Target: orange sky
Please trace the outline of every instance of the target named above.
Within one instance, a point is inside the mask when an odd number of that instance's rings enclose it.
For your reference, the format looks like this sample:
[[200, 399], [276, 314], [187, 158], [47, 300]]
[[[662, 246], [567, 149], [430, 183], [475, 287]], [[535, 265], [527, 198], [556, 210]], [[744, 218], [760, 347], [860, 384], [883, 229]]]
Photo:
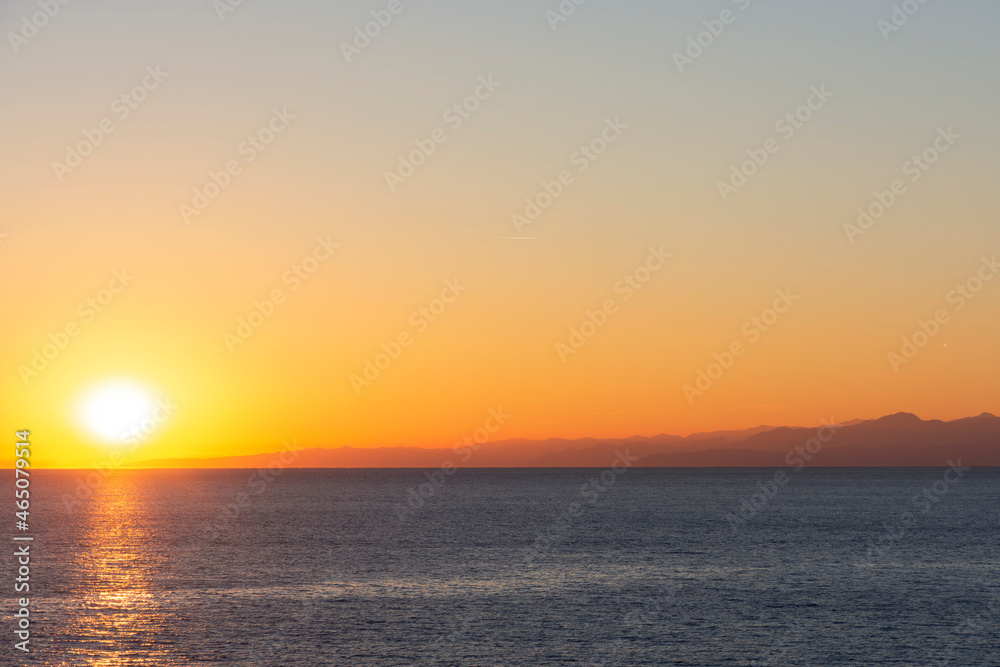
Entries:
[[[5, 151], [0, 157], [0, 301], [5, 316], [0, 347], [0, 423], [8, 430], [31, 428], [39, 463], [89, 466], [126, 447], [131, 458], [212, 456], [272, 451], [291, 438], [302, 446], [443, 445], [479, 427], [496, 405], [513, 415], [496, 437], [615, 437], [874, 417], [903, 410], [945, 420], [997, 409], [999, 282], [988, 279], [1000, 248], [996, 110], [997, 44], [985, 26], [996, 8], [924, 8], [929, 15], [886, 42], [876, 27], [880, 10], [857, 2], [849, 20], [840, 8], [805, 8], [791, 14], [755, 5], [693, 65], [680, 73], [671, 54], [700, 29], [704, 7], [652, 8], [633, 2], [585, 11], [553, 32], [536, 3], [517, 2], [442, 21], [433, 8], [414, 5], [350, 63], [338, 47], [368, 15], [363, 7], [308, 4], [314, 15], [283, 16], [280, 8], [243, 8], [220, 21], [211, 10], [133, 8], [123, 23], [108, 22], [98, 8], [69, 8], [0, 69], [7, 101], [1, 111]], [[135, 447], [98, 434], [79, 410], [101, 388], [121, 381], [172, 408]], [[889, 196], [895, 201], [861, 234], [844, 227]], [[891, 359], [921, 327], [934, 332], [906, 364]], [[734, 168], [754, 173], [722, 200], [719, 182], [742, 183]], [[84, 141], [80, 163], [66, 154]]]

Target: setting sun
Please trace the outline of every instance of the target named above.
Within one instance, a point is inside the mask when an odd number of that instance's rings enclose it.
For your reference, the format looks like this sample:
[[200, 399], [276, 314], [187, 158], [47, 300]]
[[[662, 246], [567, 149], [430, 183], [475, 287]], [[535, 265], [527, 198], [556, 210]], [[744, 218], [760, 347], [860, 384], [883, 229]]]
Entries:
[[131, 430], [141, 426], [144, 421], [152, 419], [155, 406], [153, 398], [144, 388], [129, 382], [116, 382], [112, 384], [106, 384], [92, 390], [83, 401], [81, 409], [81, 416], [83, 423], [90, 432], [108, 441], [124, 442]]

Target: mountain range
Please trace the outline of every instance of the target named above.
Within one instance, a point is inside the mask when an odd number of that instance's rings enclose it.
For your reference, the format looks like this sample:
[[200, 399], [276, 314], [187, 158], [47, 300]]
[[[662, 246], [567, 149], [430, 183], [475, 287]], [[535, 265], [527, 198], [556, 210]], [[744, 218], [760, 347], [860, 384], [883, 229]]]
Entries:
[[749, 429], [700, 433], [682, 436], [664, 434], [613, 439], [510, 439], [452, 448], [390, 447], [364, 448], [349, 447], [315, 448], [219, 458], [146, 460], [130, 464], [131, 468], [264, 468], [274, 464], [296, 468], [343, 468], [536, 467], [609, 467], [620, 453], [627, 453], [634, 467], [781, 467], [803, 462], [816, 467], [895, 466], [943, 467], [953, 460], [967, 466], [1000, 466], [1000, 417], [987, 413], [954, 421], [924, 420], [910, 413], [898, 413], [877, 419], [852, 421], [817, 427], [782, 427], [760, 426]]

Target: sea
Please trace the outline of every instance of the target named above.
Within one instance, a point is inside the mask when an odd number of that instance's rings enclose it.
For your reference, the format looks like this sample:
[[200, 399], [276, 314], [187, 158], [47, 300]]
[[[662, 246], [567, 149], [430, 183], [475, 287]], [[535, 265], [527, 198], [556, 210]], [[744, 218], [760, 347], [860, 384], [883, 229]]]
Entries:
[[[959, 666], [1000, 666], [1000, 468], [965, 468], [953, 461], [936, 468], [643, 469], [622, 458], [603, 469], [302, 470], [273, 467], [257, 470], [31, 471], [29, 528], [15, 528], [13, 470], [5, 474], [0, 489], [10, 505], [9, 534], [34, 539], [9, 542], [0, 561], [5, 596], [0, 661], [7, 664], [119, 666], [154, 665], [379, 666], [414, 665]], [[21, 598], [28, 598], [29, 653], [14, 648]], [[19, 566], [13, 553], [29, 544], [28, 592], [13, 592]]]

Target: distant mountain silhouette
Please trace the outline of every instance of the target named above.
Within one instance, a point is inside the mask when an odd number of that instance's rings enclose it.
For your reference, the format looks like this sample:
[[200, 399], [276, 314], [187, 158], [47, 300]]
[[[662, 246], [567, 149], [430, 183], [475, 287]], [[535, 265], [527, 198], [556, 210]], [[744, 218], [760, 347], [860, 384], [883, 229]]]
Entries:
[[[220, 458], [190, 459], [165, 459], [137, 462], [130, 467], [262, 468], [279, 461], [286, 468], [435, 468], [450, 463], [456, 467], [608, 467], [620, 451], [628, 451], [639, 467], [784, 467], [808, 446], [810, 466], [945, 466], [949, 460], [962, 459], [962, 465], [1000, 466], [1000, 418], [988, 413], [953, 421], [923, 420], [910, 413], [899, 413], [872, 420], [851, 420], [832, 429], [758, 426], [750, 429], [698, 433], [683, 437], [664, 434], [616, 439], [553, 439], [541, 440], [511, 439], [478, 445], [478, 449], [399, 447], [360, 448], [352, 447], [304, 449], [293, 453], [270, 453]], [[818, 431], [827, 442], [816, 439]]]
[[[846, 466], [939, 466], [951, 459], [962, 457], [964, 465], [1000, 466], [1000, 418], [987, 413], [974, 417], [945, 422], [938, 420], [925, 421], [910, 413], [898, 413], [874, 420], [856, 421], [842, 426], [808, 461], [809, 465], [837, 467]], [[743, 466], [775, 466], [775, 454], [781, 453], [780, 464], [786, 466], [785, 456], [817, 435], [816, 428], [779, 428], [751, 436], [738, 443], [738, 449], [747, 455], [739, 457]], [[716, 452], [704, 451], [681, 455], [666, 452], [641, 459], [636, 465], [671, 467], [681, 465], [711, 466], [718, 457]]]

